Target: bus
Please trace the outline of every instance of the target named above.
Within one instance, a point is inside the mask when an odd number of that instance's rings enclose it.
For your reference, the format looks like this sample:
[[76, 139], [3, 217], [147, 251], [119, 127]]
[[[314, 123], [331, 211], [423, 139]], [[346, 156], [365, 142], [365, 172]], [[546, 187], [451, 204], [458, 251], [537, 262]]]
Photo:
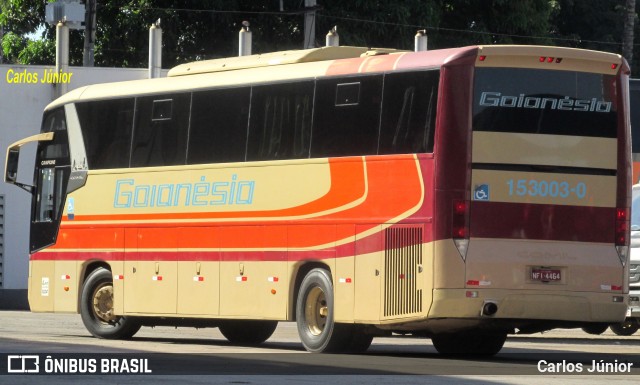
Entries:
[[[8, 146], [5, 179], [32, 194], [28, 296], [32, 312], [76, 312], [95, 338], [129, 339], [143, 326], [217, 327], [231, 343], [252, 345], [267, 341], [279, 322], [295, 322], [303, 347], [310, 352], [364, 352], [376, 336], [411, 334], [429, 338], [440, 354], [498, 354], [509, 334], [539, 332], [555, 328], [581, 328], [623, 321], [628, 300], [631, 163], [627, 62], [617, 54], [543, 46], [474, 46], [421, 52], [345, 47], [327, 47], [198, 62], [175, 66], [165, 78], [86, 86], [67, 93], [45, 108], [41, 133]], [[21, 147], [36, 142], [33, 183], [17, 180]]]

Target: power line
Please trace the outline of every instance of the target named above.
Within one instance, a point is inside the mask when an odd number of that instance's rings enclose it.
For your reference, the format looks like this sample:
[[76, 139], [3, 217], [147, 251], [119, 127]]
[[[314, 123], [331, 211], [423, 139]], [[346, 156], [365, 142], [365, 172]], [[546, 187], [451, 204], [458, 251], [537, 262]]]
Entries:
[[[425, 29], [435, 31], [441, 31], [473, 34], [495, 36], [519, 38], [525, 38], [541, 40], [547, 40], [568, 41], [577, 43], [581, 43], [585, 42], [590, 43], [617, 45], [622, 45], [622, 42], [613, 42], [584, 39], [567, 38], [547, 36], [536, 36], [512, 34], [499, 33], [483, 31], [466, 30], [442, 27], [432, 27], [421, 25], [390, 22], [378, 21], [362, 19], [350, 17], [345, 17], [320, 14], [317, 16], [323, 18], [358, 22], [374, 24], [394, 26], [406, 28]], [[640, 46], [640, 44], [634, 44], [634, 46]]]
[[201, 13], [218, 14], [244, 14], [267, 15], [297, 15], [304, 14], [308, 10], [303, 9], [291, 11], [252, 11], [230, 10], [200, 9], [176, 8], [145, 7], [118, 7], [111, 5], [106, 5], [101, 5], [102, 8], [115, 8], [132, 11], [150, 11], [173, 12]]
[[[560, 41], [576, 43], [588, 43], [610, 45], [622, 46], [623, 42], [602, 41], [586, 39], [546, 36], [539, 36], [499, 33], [486, 31], [478, 31], [466, 29], [460, 29], [441, 27], [433, 27], [421, 25], [369, 20], [353, 17], [346, 17], [327, 14], [322, 14], [322, 7], [318, 6], [316, 16], [321, 18], [365, 23], [400, 27], [404, 28], [423, 29], [439, 32], [441, 31], [489, 36], [517, 38], [527, 39]], [[117, 8], [121, 9], [143, 11], [181, 12], [194, 13], [225, 14], [240, 14], [261, 15], [284, 16], [304, 15], [309, 10], [301, 7], [303, 1], [300, 1], [300, 5], [297, 10], [287, 11], [253, 11], [231, 10], [200, 9], [178, 8], [144, 7], [117, 7], [110, 5], [101, 5], [101, 7]], [[640, 46], [637, 42], [634, 46]]]

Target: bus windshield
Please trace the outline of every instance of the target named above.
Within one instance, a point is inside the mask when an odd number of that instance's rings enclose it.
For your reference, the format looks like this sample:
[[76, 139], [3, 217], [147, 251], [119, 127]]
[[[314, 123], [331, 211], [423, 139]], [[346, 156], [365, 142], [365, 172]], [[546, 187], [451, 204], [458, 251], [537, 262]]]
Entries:
[[473, 121], [473, 131], [486, 131], [613, 138], [617, 137], [617, 113], [615, 80], [614, 76], [583, 72], [514, 68], [477, 68], [475, 74], [475, 83]]

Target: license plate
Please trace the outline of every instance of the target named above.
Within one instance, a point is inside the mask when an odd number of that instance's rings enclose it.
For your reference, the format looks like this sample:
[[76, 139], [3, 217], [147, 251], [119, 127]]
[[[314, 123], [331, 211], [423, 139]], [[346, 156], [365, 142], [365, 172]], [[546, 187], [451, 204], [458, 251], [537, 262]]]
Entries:
[[531, 271], [531, 279], [535, 281], [550, 282], [554, 282], [561, 281], [562, 277], [561, 276], [561, 270], [557, 269], [549, 269], [533, 268]]

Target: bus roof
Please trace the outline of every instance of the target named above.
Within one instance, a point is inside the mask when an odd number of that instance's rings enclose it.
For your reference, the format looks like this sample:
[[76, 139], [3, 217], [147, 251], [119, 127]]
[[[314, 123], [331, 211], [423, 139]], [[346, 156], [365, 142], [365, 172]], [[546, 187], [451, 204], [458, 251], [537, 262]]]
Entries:
[[275, 52], [263, 54], [225, 58], [193, 62], [179, 65], [170, 70], [168, 74], [169, 77], [235, 70], [280, 65], [352, 58], [402, 52], [407, 52], [391, 49], [372, 49], [361, 47], [337, 46], [324, 47], [302, 50], [295, 50]]
[[[46, 109], [50, 109], [69, 103], [114, 98], [230, 87], [271, 82], [284, 82], [299, 79], [311, 79], [327, 76], [343, 76], [361, 73], [377, 73], [396, 70], [439, 68], [457, 58], [468, 56], [486, 56], [488, 60], [477, 64], [488, 66], [512, 66], [522, 62], [523, 58], [544, 57], [563, 58], [564, 64], [554, 67], [544, 67], [545, 63], [533, 63], [541, 68], [556, 69], [571, 68], [577, 70], [593, 70], [593, 62], [600, 63], [601, 68], [593, 72], [615, 73], [618, 69], [612, 69], [610, 64], [615, 63], [619, 66], [623, 59], [619, 55], [595, 51], [568, 48], [537, 46], [475, 46], [418, 52], [411, 52], [386, 49], [374, 49], [341, 46], [317, 48], [306, 50], [275, 52], [266, 54], [211, 60], [180, 65], [169, 71], [168, 77], [91, 85], [76, 89], [62, 96], [48, 105]], [[574, 63], [582, 63], [577, 68]]]

